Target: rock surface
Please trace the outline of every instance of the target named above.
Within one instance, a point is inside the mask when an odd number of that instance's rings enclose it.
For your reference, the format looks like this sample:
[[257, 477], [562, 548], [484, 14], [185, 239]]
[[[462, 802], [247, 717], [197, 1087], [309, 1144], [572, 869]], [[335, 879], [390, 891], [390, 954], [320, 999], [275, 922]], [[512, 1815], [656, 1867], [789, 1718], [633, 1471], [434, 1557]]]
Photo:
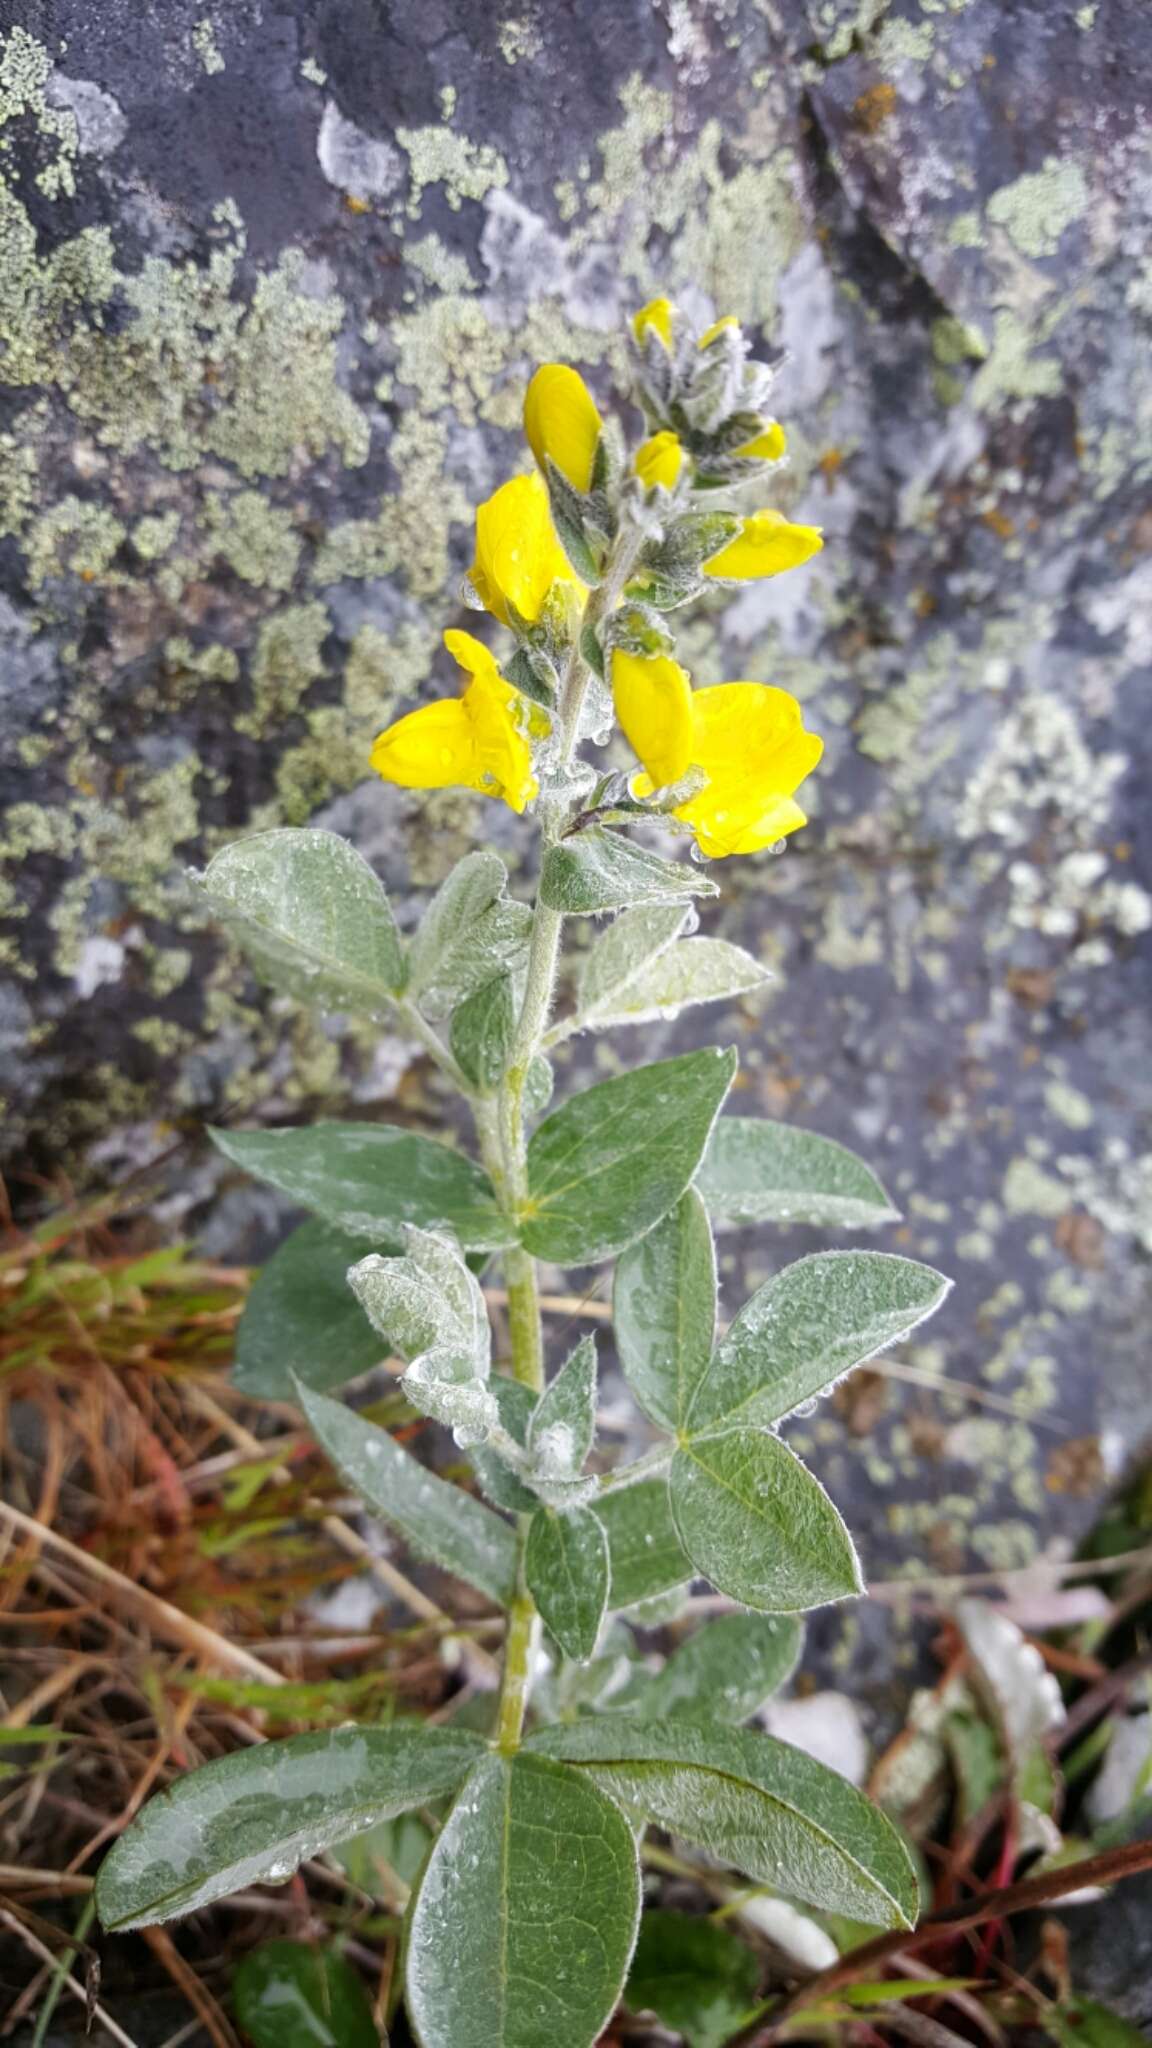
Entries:
[[[317, 818], [352, 832], [408, 915], [480, 829], [480, 800], [409, 801], [364, 780], [367, 744], [394, 704], [447, 682], [439, 641], [470, 554], [470, 507], [524, 458], [516, 421], [525, 372], [541, 357], [576, 359], [606, 401], [621, 370], [621, 320], [656, 288], [740, 317], [788, 357], [778, 389], [793, 453], [779, 502], [828, 530], [817, 564], [695, 614], [685, 643], [700, 680], [750, 674], [791, 687], [829, 743], [810, 826], [781, 861], [732, 864], [708, 928], [741, 938], [779, 971], [770, 1005], [716, 1022], [742, 1050], [741, 1107], [793, 1118], [856, 1145], [889, 1183], [908, 1220], [890, 1239], [958, 1276], [949, 1308], [882, 1380], [860, 1381], [793, 1433], [862, 1530], [874, 1575], [1022, 1565], [1050, 1536], [1072, 1537], [1152, 1416], [1142, 1351], [1152, 1233], [1149, 1029], [1149, 689], [1152, 664], [1152, 22], [1141, 0], [506, 0], [507, 11], [468, 0], [154, 0], [4, 0], [0, 7], [0, 845], [7, 933], [0, 990], [8, 1167], [107, 1173], [160, 1153], [209, 1117], [289, 1117], [319, 1105], [422, 1116], [431, 1086], [412, 1046], [284, 1011], [193, 918], [179, 875], [241, 829]], [[167, 1196], [173, 1216], [212, 1199], [211, 1242], [242, 1257], [269, 1214], [192, 1154]], [[831, 1665], [881, 1658], [875, 1609], [820, 1623]], [[781, 1254], [748, 1240], [731, 1301]], [[491, 810], [482, 822], [521, 863], [530, 836]], [[699, 1013], [653, 1033], [654, 1052], [703, 1036]], [[632, 1054], [620, 1038], [577, 1049], [585, 1068]]]

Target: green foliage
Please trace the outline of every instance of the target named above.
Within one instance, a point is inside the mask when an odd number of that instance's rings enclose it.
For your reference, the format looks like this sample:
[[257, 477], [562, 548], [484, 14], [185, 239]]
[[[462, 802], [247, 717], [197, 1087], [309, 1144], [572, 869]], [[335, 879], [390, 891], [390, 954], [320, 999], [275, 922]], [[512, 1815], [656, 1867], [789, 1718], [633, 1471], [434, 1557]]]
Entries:
[[806, 1754], [761, 1733], [737, 1728], [703, 1727], [684, 1717], [655, 1722], [611, 1713], [548, 1729], [529, 1738], [529, 1746], [586, 1771], [636, 1819], [652, 1822], [808, 1904], [885, 1927], [911, 1926], [918, 1908], [917, 1880], [900, 1836], [877, 1808], [846, 1780]]
[[290, 1940], [275, 1940], [249, 1953], [237, 1968], [232, 1985], [236, 2016], [254, 2048], [386, 2048], [372, 2015], [372, 2009], [361, 1979], [336, 1950], [318, 1950]]
[[289, 1237], [258, 1275], [245, 1303], [237, 1331], [234, 1381], [239, 1389], [257, 1398], [284, 1400], [293, 1398], [293, 1378], [324, 1392], [366, 1372], [384, 1356], [383, 1345], [346, 1282], [348, 1271], [363, 1256], [363, 1241], [317, 1218], [302, 1225]]
[[715, 1118], [736, 1072], [736, 1053], [705, 1050], [647, 1066], [599, 1084], [572, 1098], [542, 1123], [529, 1142], [527, 1158], [529, 1198], [522, 1220], [521, 1240], [534, 1256], [561, 1264], [593, 1263], [616, 1255], [664, 1216], [693, 1178]]
[[593, 1655], [609, 1596], [610, 1574], [608, 1543], [602, 1526], [590, 1509], [577, 1507], [565, 1513], [541, 1506], [534, 1515], [529, 1529], [524, 1560], [525, 1581], [545, 1626], [565, 1655], [584, 1662]]
[[406, 1980], [409, 2009], [420, 2041], [451, 2044], [451, 2048], [522, 2048], [549, 2041], [594, 2043], [619, 1998], [633, 1947], [640, 1905], [639, 1869], [632, 1829], [618, 1807], [587, 1776], [524, 1750], [512, 1757], [491, 1755], [474, 1767], [442, 1829], [412, 1904], [408, 1931]]
[[97, 1907], [105, 1927], [125, 1929], [174, 1918], [257, 1882], [285, 1882], [302, 1861], [391, 1815], [422, 1806], [455, 1790], [485, 1747], [480, 1739], [461, 1731], [398, 1725], [386, 1728], [345, 1728], [256, 1745], [205, 1765], [150, 1802], [105, 1858], [97, 1882]]
[[669, 902], [685, 904], [694, 896], [711, 897], [719, 893], [715, 884], [699, 870], [665, 861], [614, 832], [594, 827], [548, 849], [541, 872], [540, 901], [544, 906], [567, 915], [598, 915], [635, 906]]
[[710, 1919], [657, 1909], [644, 1914], [625, 1993], [625, 2003], [633, 2013], [652, 2013], [669, 2029], [684, 2036], [691, 2048], [722, 2048], [752, 2006], [760, 1975], [758, 1962], [747, 1946], [726, 1927]]
[[410, 946], [408, 994], [431, 1017], [443, 1016], [502, 972], [514, 972], [523, 965], [533, 916], [528, 906], [506, 897], [507, 873], [503, 863], [494, 852], [482, 851], [468, 855], [453, 870], [429, 906]]
[[367, 1506], [379, 1514], [417, 1551], [503, 1606], [509, 1604], [515, 1583], [516, 1545], [512, 1527], [484, 1505], [427, 1470], [387, 1433], [340, 1403], [300, 1387], [300, 1403], [316, 1438]]
[[845, 1525], [820, 1484], [778, 1437], [764, 1429], [745, 1428], [695, 1438], [677, 1450], [671, 1467], [670, 1488], [673, 1518], [680, 1540], [698, 1572], [731, 1597], [753, 1609], [770, 1612], [799, 1612], [861, 1592], [864, 1587], [855, 1550]]
[[[259, 1882], [283, 1882], [303, 1860], [331, 1849], [395, 1910], [409, 1882], [402, 1995], [420, 2048], [595, 2048], [625, 1985], [640, 1909], [637, 1841], [649, 1823], [783, 1895], [855, 1922], [907, 1928], [917, 1912], [917, 1880], [895, 1829], [850, 1783], [800, 1751], [742, 1726], [795, 1668], [803, 1612], [861, 1591], [860, 1563], [839, 1513], [775, 1428], [936, 1310], [949, 1284], [928, 1266], [877, 1251], [828, 1251], [780, 1265], [719, 1337], [715, 1228], [748, 1223], [878, 1229], [897, 1214], [869, 1167], [831, 1139], [750, 1116], [720, 1116], [738, 1067], [735, 1050], [698, 1049], [596, 1080], [547, 1110], [554, 1053], [578, 1033], [675, 1018], [690, 1005], [760, 996], [770, 976], [751, 952], [696, 927], [695, 901], [719, 894], [700, 864], [656, 853], [629, 833], [641, 821], [695, 836], [697, 851], [759, 850], [803, 819], [791, 796], [818, 747], [781, 693], [694, 691], [663, 618], [715, 578], [739, 582], [808, 559], [821, 537], [770, 510], [745, 516], [718, 500], [724, 486], [767, 478], [784, 439], [768, 411], [770, 378], [732, 322], [696, 337], [662, 300], [637, 319], [632, 346], [641, 410], [658, 441], [637, 467], [571, 370], [551, 364], [534, 380], [528, 432], [540, 472], [513, 480], [484, 508], [468, 590], [515, 640], [510, 653], [449, 633], [466, 677], [461, 693], [389, 728], [372, 756], [380, 774], [410, 789], [458, 784], [540, 817], [537, 902], [510, 898], [504, 860], [482, 846], [457, 863], [404, 941], [372, 868], [331, 832], [263, 832], [215, 855], [200, 898], [234, 933], [260, 975], [297, 1000], [380, 1020], [414, 1040], [470, 1109], [480, 1156], [400, 1125], [342, 1122], [211, 1134], [224, 1157], [309, 1213], [254, 1285], [237, 1338], [237, 1384], [265, 1396], [294, 1398], [344, 1482], [405, 1546], [481, 1596], [480, 1645], [503, 1633], [500, 1695], [465, 1699], [458, 1727], [351, 1727], [253, 1746], [189, 1774], [143, 1808], [103, 1863], [96, 1898], [107, 1927], [149, 1925]], [[707, 2048], [741, 2025], [757, 1986], [757, 1963], [725, 1927], [658, 1912], [642, 1934], [627, 1999]], [[357, 1979], [336, 1954], [276, 1942], [250, 1956], [237, 1979], [237, 2014], [257, 2048], [369, 2048], [377, 2034]], [[549, 1377], [536, 1262], [575, 1268], [612, 1259], [616, 1348], [629, 1388], [660, 1439], [633, 1464], [610, 1469], [597, 1438], [597, 1353], [587, 1337]], [[389, 1433], [327, 1391], [399, 1357], [406, 1399], [465, 1449], [480, 1492], [446, 1482]], [[699, 1578], [743, 1608], [689, 1632], [658, 1669], [637, 1632], [676, 1615]], [[613, 691], [645, 777], [598, 768], [579, 749], [605, 725]], [[550, 1023], [568, 918], [608, 916], [577, 967], [572, 1008]], [[501, 1308], [495, 1362], [483, 1271], [498, 1254]]]
[[316, 1212], [341, 1229], [382, 1249], [402, 1250], [404, 1224], [451, 1230], [466, 1249], [488, 1250], [509, 1242], [514, 1232], [499, 1211], [488, 1177], [471, 1161], [442, 1144], [391, 1125], [332, 1123], [303, 1128], [245, 1132], [214, 1129], [210, 1134], [218, 1149], [235, 1164], [275, 1187], [290, 1200]]
[[274, 830], [238, 842], [218, 852], [199, 881], [207, 907], [235, 934], [259, 974], [275, 987], [303, 1001], [376, 1019], [387, 1019], [407, 977], [403, 948], [386, 894], [368, 863], [338, 834], [314, 830]]
[[693, 1567], [679, 1539], [672, 1516], [667, 1481], [653, 1477], [606, 1493], [597, 1502], [596, 1513], [608, 1536], [611, 1571], [610, 1605], [616, 1610], [630, 1609], [683, 1585], [693, 1577]]
[[723, 1118], [716, 1124], [697, 1182], [715, 1225], [795, 1222], [833, 1228], [873, 1228], [899, 1218], [880, 1182], [854, 1153], [833, 1141], [780, 1123], [745, 1117]]

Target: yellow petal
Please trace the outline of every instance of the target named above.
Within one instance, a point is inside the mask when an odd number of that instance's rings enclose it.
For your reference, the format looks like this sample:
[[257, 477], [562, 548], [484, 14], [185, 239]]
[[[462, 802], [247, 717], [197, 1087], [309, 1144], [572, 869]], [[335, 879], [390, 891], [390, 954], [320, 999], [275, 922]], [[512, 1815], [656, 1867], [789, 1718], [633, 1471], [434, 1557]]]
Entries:
[[752, 852], [774, 843], [805, 822], [805, 815], [792, 800], [795, 790], [818, 763], [824, 749], [821, 739], [804, 729], [800, 705], [788, 692], [754, 682], [736, 682], [698, 691], [693, 696], [692, 763], [709, 776], [706, 788], [676, 812], [691, 825], [702, 851], [711, 858]]
[[693, 758], [693, 698], [688, 674], [669, 656], [640, 657], [617, 648], [611, 656], [611, 678], [615, 706], [621, 727], [656, 788], [669, 785], [685, 773]]
[[722, 549], [702, 565], [708, 576], [731, 580], [750, 580], [771, 576], [806, 562], [823, 548], [822, 530], [816, 527], [790, 523], [780, 512], [766, 510], [749, 516], [743, 522], [741, 531]]
[[371, 752], [371, 766], [383, 779], [405, 788], [430, 789], [476, 785], [476, 755], [472, 724], [461, 698], [450, 698], [419, 708], [396, 722], [377, 738]]
[[469, 676], [499, 676], [499, 665], [490, 648], [471, 633], [460, 629], [450, 629], [443, 633], [444, 645], [457, 663]]
[[546, 485], [537, 471], [510, 479], [478, 508], [476, 519], [476, 554], [469, 576], [485, 608], [505, 624], [510, 624], [509, 602], [527, 623], [537, 622], [554, 581], [576, 581], [553, 530]]
[[633, 330], [637, 341], [642, 343], [648, 330], [654, 330], [667, 349], [671, 350], [674, 309], [671, 301], [665, 297], [658, 297], [649, 302], [633, 316]]
[[539, 787], [532, 770], [531, 750], [521, 722], [521, 701], [516, 690], [501, 677], [494, 661], [489, 669], [483, 668], [475, 674], [464, 692], [463, 706], [471, 726], [474, 751], [472, 786], [503, 801], [520, 813]]
[[524, 408], [524, 431], [538, 463], [544, 468], [546, 456], [577, 491], [587, 492], [591, 485], [596, 453], [602, 430], [602, 421], [587, 386], [576, 371], [562, 364], [545, 364], [535, 372], [528, 387]]
[[739, 323], [735, 316], [724, 316], [716, 321], [705, 330], [700, 337], [698, 347], [703, 350], [723, 331], [727, 328], [733, 328], [738, 329]]
[[778, 422], [770, 421], [760, 434], [734, 451], [738, 456], [755, 457], [770, 461], [777, 461], [785, 454], [787, 444], [785, 432]]
[[675, 486], [683, 465], [684, 453], [676, 433], [666, 430], [649, 437], [640, 445], [635, 458], [635, 471], [647, 490], [659, 485], [669, 490]]

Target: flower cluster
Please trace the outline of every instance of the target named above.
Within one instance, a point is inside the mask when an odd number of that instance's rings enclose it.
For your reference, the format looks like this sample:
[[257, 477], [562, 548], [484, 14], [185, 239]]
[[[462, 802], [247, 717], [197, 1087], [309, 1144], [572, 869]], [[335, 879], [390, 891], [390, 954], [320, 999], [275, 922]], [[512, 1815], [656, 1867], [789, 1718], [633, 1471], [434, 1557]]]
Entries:
[[773, 509], [733, 510], [722, 499], [764, 480], [786, 455], [786, 436], [767, 408], [772, 371], [749, 357], [745, 336], [732, 318], [693, 334], [667, 298], [646, 305], [631, 323], [636, 394], [648, 432], [631, 456], [576, 370], [563, 364], [543, 364], [529, 382], [524, 405], [524, 432], [537, 466], [506, 481], [477, 511], [474, 558], [464, 596], [513, 632], [517, 649], [504, 663], [468, 632], [448, 632], [444, 642], [467, 677], [461, 692], [404, 716], [376, 740], [371, 763], [384, 780], [411, 788], [468, 787], [501, 799], [520, 813], [539, 792], [556, 728], [577, 729], [572, 715], [589, 683], [610, 686], [616, 717], [642, 767], [627, 786], [629, 810], [675, 816], [691, 833], [706, 858], [753, 852], [779, 840], [806, 821], [794, 794], [821, 757], [822, 742], [804, 728], [799, 704], [786, 691], [748, 679], [697, 689], [676, 659], [665, 615], [711, 588], [762, 579], [806, 563], [822, 546], [821, 532]]

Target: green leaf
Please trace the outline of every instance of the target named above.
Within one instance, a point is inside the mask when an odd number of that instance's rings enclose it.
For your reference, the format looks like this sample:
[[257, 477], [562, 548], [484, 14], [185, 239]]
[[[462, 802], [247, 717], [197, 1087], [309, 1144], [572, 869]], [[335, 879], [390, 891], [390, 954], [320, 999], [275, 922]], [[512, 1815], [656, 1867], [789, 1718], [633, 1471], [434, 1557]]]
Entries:
[[334, 1950], [320, 1950], [289, 1940], [274, 1940], [248, 1953], [237, 1967], [232, 1985], [236, 2017], [254, 2048], [381, 2048], [381, 2039], [365, 1987], [353, 1968]]
[[[433, 1827], [418, 1814], [409, 1812], [386, 1820], [340, 1844], [334, 1845], [331, 1854], [359, 1889], [379, 1898], [387, 1895], [395, 1878], [405, 1887], [410, 1887], [419, 1875], [434, 1838]], [[467, 1724], [453, 1719], [452, 1725], [459, 1727]]]
[[597, 1358], [595, 1338], [591, 1334], [579, 1342], [541, 1396], [530, 1421], [526, 1442], [542, 1477], [561, 1479], [577, 1475], [585, 1464], [595, 1439], [597, 1384]]
[[755, 1730], [698, 1726], [687, 1718], [650, 1722], [610, 1713], [532, 1734], [528, 1747], [590, 1770], [598, 1783], [628, 1811], [705, 1848], [759, 1881], [773, 1885], [804, 1903], [883, 1926], [910, 1927], [920, 1904], [914, 1870], [901, 1838], [882, 1813], [846, 1779], [798, 1749]]
[[766, 1425], [777, 1421], [830, 1388], [839, 1378], [910, 1332], [942, 1303], [952, 1284], [933, 1268], [899, 1256], [876, 1252], [833, 1251], [809, 1256], [788, 1266], [750, 1298], [721, 1341], [688, 1409], [687, 1424], [694, 1433], [734, 1423]]
[[678, 1200], [696, 1170], [711, 1128], [736, 1071], [736, 1052], [710, 1048], [653, 1064], [597, 1084], [566, 1102], [537, 1128], [528, 1146], [529, 1201], [522, 1215], [521, 1241], [534, 1256], [561, 1264], [584, 1264], [611, 1257], [645, 1234]]
[[407, 2007], [422, 2048], [534, 2048], [551, 2041], [569, 2048], [592, 2048], [618, 2001], [634, 1942], [641, 1899], [635, 1842], [625, 1817], [586, 1777], [523, 1750], [510, 1758], [493, 1754], [475, 1767], [443, 1827], [410, 1911], [406, 1967]]
[[523, 1111], [526, 1122], [533, 1122], [549, 1104], [553, 1093], [555, 1082], [554, 1071], [550, 1062], [543, 1054], [536, 1054], [530, 1062], [526, 1071], [523, 1089]]
[[315, 1218], [296, 1229], [260, 1271], [251, 1287], [238, 1325], [232, 1380], [239, 1390], [261, 1399], [294, 1399], [293, 1375], [315, 1390], [327, 1391], [361, 1375], [381, 1361], [385, 1350], [347, 1283], [347, 1270], [363, 1256], [363, 1241]]
[[650, 2012], [674, 2033], [684, 2036], [691, 2048], [723, 2048], [753, 2003], [760, 1976], [760, 1965], [751, 1950], [724, 1926], [709, 1918], [657, 1909], [645, 1911], [625, 1993], [625, 2003], [633, 2013]]
[[503, 971], [515, 972], [523, 963], [531, 931], [532, 912], [529, 906], [506, 897], [507, 870], [497, 854], [489, 849], [468, 854], [448, 876], [426, 911], [410, 945], [408, 993], [430, 1017], [447, 1015], [468, 996]]
[[1049, 2006], [1045, 2011], [1044, 2024], [1052, 2038], [1064, 2048], [1147, 2048], [1147, 2034], [1122, 2017], [1094, 2000], [1076, 1999], [1058, 2010]]
[[951, 1991], [979, 1988], [979, 1980], [971, 1977], [935, 1978], [912, 1980], [904, 1978], [853, 1984], [841, 1987], [835, 1994], [836, 2000], [852, 2007], [867, 2007], [941, 1996]]
[[678, 1203], [646, 1236], [623, 1253], [616, 1266], [613, 1307], [614, 1325], [621, 1366], [640, 1407], [658, 1424], [675, 1432], [685, 1426], [692, 1402], [711, 1361], [715, 1332], [717, 1289], [715, 1254], [707, 1211], [696, 1189], [688, 1188]]
[[299, 1401], [317, 1440], [364, 1502], [402, 1535], [412, 1549], [479, 1590], [501, 1606], [510, 1604], [516, 1582], [516, 1540], [512, 1527], [480, 1502], [428, 1471], [388, 1434], [342, 1404], [301, 1387]]
[[210, 909], [235, 934], [261, 978], [302, 1001], [377, 1019], [388, 1016], [394, 996], [403, 989], [406, 971], [402, 944], [384, 888], [368, 864], [340, 835], [315, 829], [282, 829], [261, 833], [227, 846], [213, 858], [199, 882]]
[[601, 1029], [671, 1018], [687, 1007], [711, 1001], [727, 1000], [762, 990], [772, 978], [770, 972], [744, 950], [724, 940], [710, 937], [681, 938], [643, 965], [612, 995], [604, 998], [594, 1011], [583, 1013], [582, 1022]]
[[616, 833], [593, 826], [560, 842], [545, 852], [538, 896], [543, 905], [569, 915], [596, 915], [637, 905], [659, 902], [685, 903], [693, 896], [716, 896], [719, 888], [692, 864], [667, 862]]
[[577, 1008], [580, 1016], [592, 1023], [601, 1009], [609, 1009], [626, 1000], [629, 985], [637, 974], [642, 974], [678, 938], [691, 911], [683, 902], [644, 904], [617, 917], [600, 934], [586, 956], [577, 985]]
[[464, 999], [453, 1011], [450, 1029], [450, 1046], [455, 1059], [469, 1081], [482, 1092], [489, 1092], [499, 1085], [505, 1071], [514, 1033], [515, 1017], [511, 976], [505, 973], [497, 976]]
[[789, 1678], [798, 1661], [803, 1641], [803, 1626], [792, 1616], [740, 1613], [720, 1616], [702, 1626], [673, 1652], [662, 1670], [647, 1681], [637, 1705], [645, 1718], [684, 1716], [711, 1723], [741, 1723], [757, 1712], [767, 1698]]
[[508, 1245], [514, 1234], [499, 1209], [487, 1176], [471, 1161], [438, 1142], [391, 1125], [320, 1122], [310, 1127], [249, 1131], [213, 1129], [208, 1132], [218, 1150], [243, 1169], [350, 1234], [371, 1241], [380, 1249], [403, 1249], [402, 1225], [410, 1223], [427, 1230], [450, 1229], [467, 1250], [492, 1250]]
[[745, 1428], [694, 1440], [677, 1450], [671, 1467], [670, 1494], [677, 1533], [696, 1570], [721, 1591], [753, 1610], [780, 1613], [799, 1612], [854, 1595], [864, 1590], [858, 1560], [847, 1529], [822, 1487], [778, 1437], [766, 1430]]
[[484, 1441], [499, 1417], [495, 1401], [485, 1383], [489, 1375], [491, 1334], [484, 1297], [476, 1279], [450, 1240], [406, 1225], [406, 1256], [386, 1258], [371, 1253], [349, 1271], [349, 1284], [378, 1332], [409, 1364], [402, 1383], [412, 1405], [452, 1430], [461, 1445]]
[[525, 1579], [546, 1627], [565, 1655], [583, 1663], [594, 1654], [609, 1592], [609, 1551], [604, 1529], [590, 1509], [579, 1507], [565, 1514], [541, 1506], [534, 1515], [529, 1530], [525, 1560]]
[[597, 1499], [595, 1512], [608, 1537], [611, 1572], [610, 1604], [616, 1610], [629, 1608], [688, 1583], [696, 1573], [680, 1542], [673, 1520], [667, 1480], [653, 1477], [603, 1492]]
[[480, 1739], [460, 1731], [397, 1725], [385, 1728], [350, 1727], [247, 1747], [177, 1779], [171, 1789], [150, 1800], [107, 1855], [97, 1878], [96, 1899], [101, 1921], [109, 1931], [152, 1924], [198, 1909], [218, 1898], [260, 1882], [284, 1882], [303, 1861], [382, 1819], [453, 1792], [485, 1746]]
[[779, 1123], [753, 1118], [721, 1118], [714, 1131], [696, 1182], [717, 1226], [756, 1222], [803, 1223], [822, 1227], [875, 1228], [900, 1216], [879, 1181], [855, 1154], [831, 1140]]
[[[494, 1505], [511, 1513], [534, 1513], [539, 1502], [499, 1454], [488, 1446], [477, 1445], [469, 1448], [469, 1458], [485, 1495]], [[526, 1447], [528, 1424], [536, 1405], [537, 1397], [530, 1389], [504, 1375], [495, 1375], [489, 1383], [501, 1424], [521, 1447]]]

